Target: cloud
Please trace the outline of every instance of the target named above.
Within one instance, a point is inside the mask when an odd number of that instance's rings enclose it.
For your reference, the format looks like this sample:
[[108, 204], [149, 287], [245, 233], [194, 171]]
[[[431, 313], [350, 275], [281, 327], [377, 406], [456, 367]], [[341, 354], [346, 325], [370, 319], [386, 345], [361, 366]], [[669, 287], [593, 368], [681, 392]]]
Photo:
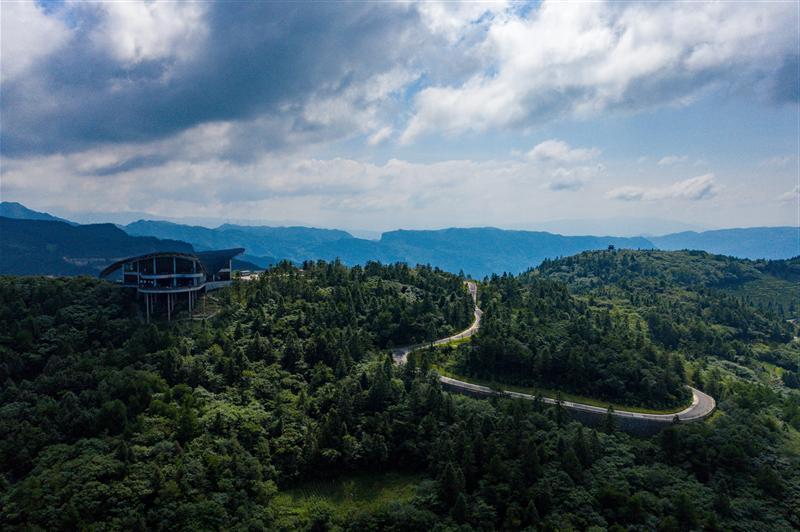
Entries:
[[777, 73], [773, 82], [772, 91], [771, 95], [774, 101], [779, 104], [796, 103], [800, 102], [800, 56], [795, 49], [795, 53], [790, 53], [785, 56], [783, 64]]
[[714, 174], [710, 173], [674, 183], [666, 187], [657, 187], [649, 188], [633, 186], [623, 186], [611, 190], [606, 194], [606, 198], [626, 201], [655, 201], [673, 199], [696, 201], [714, 197], [721, 188], [715, 184]]
[[547, 183], [547, 188], [553, 191], [575, 191], [580, 190], [592, 179], [605, 172], [605, 166], [601, 164], [591, 166], [578, 166], [569, 168], [561, 167], [556, 168], [552, 173], [552, 180]]
[[[289, 139], [322, 143], [360, 137], [367, 143], [396, 137], [406, 145], [425, 132], [451, 134], [501, 128], [526, 128], [554, 117], [585, 116], [616, 108], [631, 111], [665, 103], [685, 104], [705, 87], [720, 85], [782, 87], [796, 62], [793, 6], [781, 3], [733, 4], [566, 3], [545, 1], [536, 7], [504, 2], [351, 3], [346, 5], [286, 3], [202, 3], [129, 0], [125, 2], [53, 3], [46, 10], [34, 3], [3, 4], [3, 51], [0, 143], [6, 155], [83, 151], [102, 143], [145, 143], [173, 137], [204, 124], [226, 123], [253, 147], [274, 151], [293, 147]], [[229, 152], [248, 157], [246, 148]]]
[[3, 2], [0, 20], [0, 50], [2, 50], [2, 61], [0, 61], [0, 83], [6, 83], [24, 74], [37, 63], [65, 45], [70, 37], [69, 29], [62, 21], [46, 15], [42, 8], [32, 1]]
[[[421, 58], [444, 40], [428, 34], [416, 7], [402, 4], [350, 4], [344, 8], [332, 4], [262, 3], [238, 3], [129, 2], [65, 3], [40, 16], [53, 27], [66, 28], [62, 44], [36, 56], [34, 60], [3, 84], [1, 142], [4, 154], [44, 154], [62, 151], [82, 151], [102, 143], [150, 142], [174, 136], [206, 123], [230, 123], [234, 129], [248, 129], [243, 138], [267, 137], [261, 149], [272, 150], [287, 146], [287, 137], [330, 141], [355, 136], [392, 122], [392, 117], [399, 116], [404, 87], [419, 77]], [[7, 54], [8, 42], [15, 38], [21, 47], [42, 47], [46, 37], [25, 45], [24, 32], [6, 33], [6, 27], [16, 27], [25, 22], [21, 14], [3, 5], [3, 63], [16, 61]]]
[[546, 0], [526, 16], [495, 17], [488, 22], [485, 40], [478, 49], [483, 57], [483, 69], [462, 82], [440, 84], [424, 88], [415, 96], [415, 111], [400, 139], [407, 143], [422, 134], [437, 132], [451, 135], [468, 131], [483, 131], [496, 128], [523, 128], [560, 116], [584, 117], [615, 109], [633, 110], [666, 104], [684, 105], [703, 89], [721, 81], [744, 87], [787, 70], [784, 57], [796, 50], [796, 11], [790, 3], [704, 3], [664, 4], [629, 2], [566, 3]]
[[669, 155], [660, 159], [657, 163], [658, 166], [669, 166], [681, 163], [684, 163], [688, 161], [688, 156], [686, 155], [681, 156], [675, 155]]
[[471, 26], [476, 26], [483, 20], [503, 16], [509, 7], [509, 2], [502, 0], [488, 3], [474, 2], [425, 1], [419, 4], [419, 10], [427, 27], [433, 32], [444, 34], [449, 42], [453, 43], [463, 38], [465, 30]]
[[796, 160], [796, 156], [775, 156], [761, 161], [758, 165], [762, 167], [773, 168], [783, 168], [788, 166], [788, 165]]
[[207, 27], [205, 23], [206, 4], [190, 2], [143, 2], [126, 1], [98, 3], [100, 22], [92, 31], [90, 38], [95, 45], [104, 50], [108, 50], [115, 58], [126, 64], [130, 64], [175, 57], [187, 59], [196, 51], [207, 35]]
[[373, 146], [380, 144], [386, 140], [391, 136], [393, 132], [393, 128], [389, 126], [385, 126], [372, 133], [368, 140], [368, 144]]
[[782, 194], [778, 198], [779, 201], [789, 203], [796, 203], [800, 201], [800, 185], [796, 185], [793, 189]]
[[596, 148], [580, 149], [582, 148], [572, 148], [565, 142], [555, 139], [551, 139], [537, 144], [532, 150], [527, 153], [527, 157], [531, 160], [536, 161], [549, 161], [563, 163], [571, 163], [587, 161], [596, 157], [600, 154], [600, 150]]
[[[263, 152], [249, 158], [226, 155], [240, 142], [240, 131], [236, 123], [220, 122], [198, 126], [173, 138], [145, 143], [118, 143], [75, 152], [0, 158], [3, 197], [68, 216], [70, 212], [88, 212], [112, 205], [115, 212], [150, 212], [156, 217], [201, 217], [299, 220], [307, 224], [347, 227], [449, 226], [453, 225], [500, 224], [510, 219], [526, 219], [534, 207], [542, 215], [555, 206], [553, 193], [581, 194], [584, 183], [602, 171], [599, 165], [544, 165], [518, 158], [483, 161], [455, 159], [422, 163], [395, 158], [379, 163], [347, 157], [320, 157], [311, 152]], [[579, 204], [558, 207], [558, 215], [579, 209]]]

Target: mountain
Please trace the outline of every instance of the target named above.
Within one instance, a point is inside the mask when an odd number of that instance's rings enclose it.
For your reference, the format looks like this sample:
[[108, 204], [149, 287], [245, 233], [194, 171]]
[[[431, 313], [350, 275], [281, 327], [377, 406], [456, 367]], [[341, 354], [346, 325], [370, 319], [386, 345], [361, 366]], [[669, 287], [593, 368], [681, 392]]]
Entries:
[[157, 251], [176, 251], [193, 252], [191, 244], [174, 240], [166, 240], [150, 237], [134, 237], [111, 224], [73, 225], [59, 221], [14, 219], [0, 216], [0, 274], [29, 275], [37, 274], [50, 275], [95, 275], [116, 259]]
[[619, 236], [639, 236], [660, 235], [686, 231], [703, 231], [705, 227], [673, 220], [647, 217], [614, 217], [610, 218], [564, 219], [510, 225], [506, 227], [510, 229], [544, 231], [565, 235], [603, 234]]
[[660, 249], [667, 250], [697, 249], [706, 251], [710, 253], [752, 259], [784, 259], [800, 255], [800, 227], [790, 227], [761, 227], [714, 230], [701, 232], [689, 231], [648, 238]]
[[73, 225], [76, 223], [52, 215], [45, 212], [34, 211], [17, 202], [4, 202], [0, 202], [0, 217], [15, 219], [34, 220], [43, 220], [64, 222]]
[[584, 236], [565, 236], [544, 232], [514, 231], [491, 228], [478, 228], [431, 230], [401, 230], [383, 233], [379, 241], [356, 238], [344, 231], [301, 227], [279, 227], [224, 225], [214, 229], [197, 226], [189, 226], [167, 222], [142, 220], [123, 227], [131, 234], [179, 239], [192, 243], [198, 250], [239, 246], [244, 247], [248, 254], [246, 259], [264, 266], [278, 259], [286, 259], [296, 262], [321, 259], [327, 260], [340, 259], [347, 265], [363, 264], [371, 260], [386, 262], [405, 262], [411, 264], [430, 264], [452, 272], [462, 271], [480, 277], [494, 273], [510, 272], [517, 273], [537, 265], [545, 258], [553, 258], [592, 249], [604, 249], [611, 245], [618, 247], [649, 249], [655, 247], [649, 240], [639, 237], [631, 238]]
[[[701, 232], [685, 231], [656, 237], [570, 236], [544, 231], [508, 230], [488, 227], [476, 228], [454, 228], [435, 230], [398, 230], [383, 233], [379, 239], [357, 238], [347, 231], [298, 226], [255, 226], [224, 224], [214, 228], [163, 221], [140, 220], [118, 228], [123, 231], [107, 235], [106, 243], [112, 248], [119, 245], [125, 246], [119, 235], [163, 239], [188, 243], [197, 250], [243, 247], [247, 253], [239, 258], [250, 263], [248, 269], [263, 268], [285, 259], [299, 264], [307, 260], [339, 260], [349, 265], [363, 264], [369, 261], [389, 263], [428, 264], [453, 272], [462, 271], [476, 277], [505, 272], [518, 273], [537, 266], [545, 259], [553, 259], [591, 250], [602, 250], [611, 245], [626, 249], [702, 250], [715, 254], [754, 259], [786, 259], [800, 254], [800, 227], [769, 227], [715, 230]], [[24, 271], [21, 266], [12, 266], [13, 256], [4, 258], [10, 269], [22, 273], [67, 273], [71, 271], [86, 272], [86, 267], [68, 268], [58, 256], [51, 272], [44, 269], [45, 257], [40, 257], [33, 271]], [[0, 206], [0, 211], [9, 213], [8, 218], [31, 218], [53, 221], [59, 220], [51, 215], [31, 210], [17, 203], [5, 202]], [[89, 257], [79, 249], [62, 248], [61, 257]], [[113, 227], [108, 224], [81, 227]], [[3, 239], [13, 241], [13, 237], [3, 235]]]
[[282, 259], [288, 259], [300, 262], [315, 256], [313, 249], [317, 246], [329, 242], [352, 239], [352, 235], [344, 231], [303, 227], [283, 227], [245, 226], [226, 224], [213, 229], [200, 226], [192, 226], [160, 221], [149, 221], [142, 220], [123, 226], [126, 232], [135, 236], [151, 236], [161, 238], [170, 238], [190, 242], [199, 250], [216, 249], [230, 247], [244, 247], [247, 251], [246, 259], [263, 267]]
[[412, 263], [429, 263], [450, 271], [462, 270], [473, 275], [481, 276], [505, 272], [518, 273], [539, 264], [543, 259], [575, 254], [581, 251], [607, 248], [610, 244], [620, 248], [649, 249], [655, 247], [648, 240], [640, 237], [628, 238], [599, 236], [566, 236], [544, 232], [502, 230], [494, 228], [471, 228], [467, 229], [451, 228], [435, 231], [413, 231], [403, 230], [384, 233], [378, 244], [402, 260]]
[[663, 295], [667, 292], [660, 286], [669, 286], [674, 292], [672, 301], [690, 301], [684, 296], [686, 292], [705, 292], [709, 290], [736, 296], [757, 308], [771, 312], [785, 319], [800, 319], [800, 257], [781, 260], [752, 260], [712, 254], [702, 251], [666, 251], [660, 250], [638, 251], [625, 250], [613, 252], [590, 251], [559, 259], [544, 261], [531, 275], [541, 274], [565, 283], [574, 291], [585, 294], [600, 286], [606, 288], [614, 284], [629, 292], [637, 282], [643, 290]]

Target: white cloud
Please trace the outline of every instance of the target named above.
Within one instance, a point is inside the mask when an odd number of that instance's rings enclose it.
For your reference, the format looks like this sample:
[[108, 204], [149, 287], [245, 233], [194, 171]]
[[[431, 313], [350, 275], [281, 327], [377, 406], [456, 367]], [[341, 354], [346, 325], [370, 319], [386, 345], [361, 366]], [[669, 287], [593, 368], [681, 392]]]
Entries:
[[777, 199], [782, 202], [793, 203], [800, 202], [800, 185], [796, 185], [793, 189], [782, 194]]
[[660, 159], [657, 163], [658, 166], [669, 166], [681, 163], [684, 163], [688, 161], [688, 155], [677, 156], [679, 155], [669, 155]]
[[46, 57], [66, 44], [71, 35], [66, 25], [54, 16], [48, 16], [34, 1], [16, 1], [14, 2], [3, 2], [0, 6], [0, 51], [2, 57], [0, 61], [0, 82], [4, 83], [23, 74], [38, 61]]
[[655, 201], [671, 199], [688, 200], [694, 201], [713, 198], [721, 188], [715, 184], [714, 173], [709, 173], [674, 183], [665, 187], [651, 187], [623, 186], [611, 190], [606, 194], [606, 198], [627, 201]]
[[502, 0], [491, 2], [467, 2], [433, 1], [420, 2], [417, 7], [424, 22], [433, 33], [443, 34], [451, 43], [461, 39], [466, 28], [477, 23], [486, 16], [492, 18], [503, 15], [509, 7], [509, 2]]
[[605, 166], [601, 164], [593, 166], [579, 166], [570, 168], [560, 167], [556, 168], [551, 174], [553, 179], [546, 185], [548, 189], [555, 191], [576, 191], [581, 189], [592, 179], [605, 172]]
[[383, 142], [389, 138], [393, 132], [392, 127], [388, 126], [384, 126], [373, 133], [368, 139], [368, 144], [373, 146], [379, 144]]
[[329, 129], [342, 131], [344, 135], [374, 131], [368, 139], [369, 145], [376, 145], [386, 140], [393, 133], [393, 127], [384, 125], [387, 117], [384, 106], [397, 99], [404, 88], [419, 77], [419, 73], [398, 67], [374, 75], [359, 83], [350, 84], [345, 90], [328, 92], [325, 87], [321, 88], [320, 94], [313, 94], [303, 106], [302, 111], [304, 120], [311, 124]]
[[783, 168], [788, 166], [792, 162], [796, 160], [796, 157], [792, 156], [776, 156], [763, 160], [758, 164], [762, 167], [773, 168]]
[[207, 4], [200, 2], [186, 2], [127, 0], [118, 2], [103, 2], [96, 5], [102, 11], [102, 20], [92, 35], [93, 42], [100, 48], [109, 50], [114, 57], [125, 63], [134, 64], [144, 61], [168, 58], [186, 58], [191, 56], [207, 34], [204, 18]]
[[596, 157], [600, 154], [600, 150], [596, 148], [572, 148], [565, 142], [555, 139], [551, 139], [537, 144], [532, 150], [527, 153], [528, 158], [535, 161], [552, 161], [562, 163], [571, 163], [587, 161]]
[[[148, 212], [156, 216], [177, 216], [297, 220], [314, 225], [388, 228], [508, 223], [509, 219], [525, 220], [533, 209], [542, 216], [555, 205], [552, 190], [580, 193], [584, 182], [598, 173], [598, 165], [561, 166], [542, 165], [521, 159], [478, 161], [459, 159], [422, 163], [396, 159], [378, 163], [348, 158], [321, 158], [300, 151], [263, 153], [251, 158], [239, 160], [223, 157], [239, 135], [235, 123], [222, 122], [194, 128], [175, 138], [144, 144], [119, 144], [73, 153], [1, 159], [3, 197], [44, 209], [43, 198], [60, 213], [85, 212], [112, 205], [115, 212]], [[558, 214], [580, 209], [578, 201], [573, 207], [558, 206]]]
[[796, 53], [796, 12], [792, 3], [643, 3], [611, 2], [571, 3], [546, 0], [526, 18], [515, 16], [494, 17], [488, 21], [485, 40], [476, 48], [483, 55], [485, 68], [462, 83], [440, 84], [423, 89], [415, 97], [415, 111], [400, 139], [407, 144], [422, 133], [437, 132], [448, 134], [508, 127], [524, 127], [563, 114], [581, 117], [616, 108], [632, 109], [667, 103], [686, 105], [698, 91], [720, 79], [754, 79], [778, 70], [786, 54]]

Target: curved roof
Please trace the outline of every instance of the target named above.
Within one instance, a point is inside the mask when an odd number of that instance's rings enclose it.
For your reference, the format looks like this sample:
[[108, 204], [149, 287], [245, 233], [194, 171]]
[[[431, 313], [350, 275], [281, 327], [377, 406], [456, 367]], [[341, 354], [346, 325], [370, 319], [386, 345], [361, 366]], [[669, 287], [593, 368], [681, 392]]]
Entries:
[[234, 248], [230, 249], [206, 251], [192, 253], [164, 251], [155, 252], [137, 256], [130, 257], [116, 261], [100, 272], [99, 277], [105, 277], [122, 267], [126, 263], [135, 261], [167, 256], [191, 259], [197, 259], [202, 267], [203, 271], [210, 275], [214, 275], [229, 264], [227, 262], [237, 255], [244, 253], [245, 248]]

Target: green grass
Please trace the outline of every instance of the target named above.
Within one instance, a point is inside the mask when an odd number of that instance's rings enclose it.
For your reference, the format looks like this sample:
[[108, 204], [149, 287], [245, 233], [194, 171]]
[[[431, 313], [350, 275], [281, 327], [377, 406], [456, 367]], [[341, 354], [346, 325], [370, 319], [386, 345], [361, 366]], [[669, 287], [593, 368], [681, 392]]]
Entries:
[[412, 499], [416, 492], [416, 487], [425, 477], [420, 474], [392, 473], [350, 475], [328, 480], [315, 480], [278, 492], [273, 501], [273, 507], [282, 526], [288, 529], [297, 529], [299, 525], [308, 521], [309, 517], [321, 511], [329, 512], [334, 520], [364, 513], [372, 513], [393, 502], [406, 502]]
[[467, 343], [471, 341], [472, 337], [467, 337], [465, 338], [464, 338], [453, 340], [445, 344], [441, 344], [434, 346], [437, 348], [451, 347], [455, 347], [462, 344]]
[[[529, 387], [517, 386], [486, 379], [458, 375], [439, 365], [432, 366], [442, 375], [474, 384], [486, 386], [498, 390], [506, 390], [534, 395], [538, 393], [545, 397], [554, 399], [558, 397], [559, 391], [540, 387]], [[681, 411], [690, 405], [691, 401], [677, 407], [669, 409], [654, 409], [620, 404], [564, 392], [560, 392], [562, 400], [594, 406], [607, 409], [610, 404], [617, 411], [624, 411], [649, 414], [673, 414]]]

